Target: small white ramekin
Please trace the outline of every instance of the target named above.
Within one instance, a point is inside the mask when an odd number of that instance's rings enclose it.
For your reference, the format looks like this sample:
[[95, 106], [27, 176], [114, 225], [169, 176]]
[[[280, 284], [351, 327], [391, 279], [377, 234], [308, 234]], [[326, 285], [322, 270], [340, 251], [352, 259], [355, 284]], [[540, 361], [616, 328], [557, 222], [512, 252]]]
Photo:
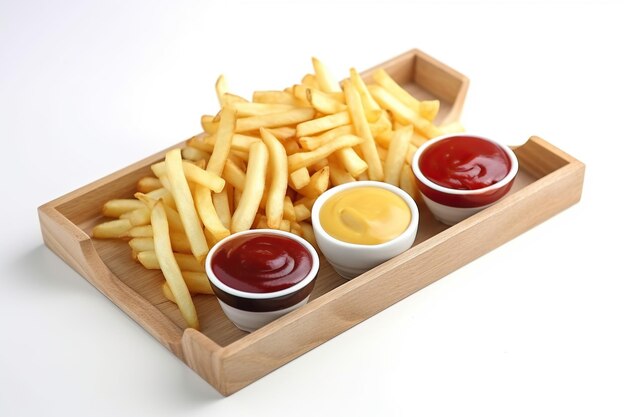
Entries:
[[[251, 332], [288, 313], [307, 303], [314, 286], [319, 270], [319, 256], [311, 244], [297, 235], [279, 230], [269, 229], [253, 229], [233, 234], [217, 243], [208, 253], [205, 263], [206, 273], [220, 305], [226, 316], [239, 328], [245, 331]], [[311, 269], [305, 278], [291, 287], [278, 291], [266, 293], [256, 293], [243, 291], [230, 287], [220, 280], [214, 273], [211, 266], [211, 262], [215, 254], [223, 244], [229, 241], [248, 234], [268, 234], [286, 237], [299, 243], [311, 256], [312, 262]]]
[[[412, 160], [412, 169], [416, 177], [419, 191], [426, 205], [436, 219], [447, 225], [453, 225], [492, 205], [508, 193], [518, 172], [519, 164], [516, 155], [509, 147], [494, 140], [478, 135], [463, 133], [452, 134], [440, 136], [427, 141], [418, 148]], [[419, 163], [424, 152], [430, 147], [441, 141], [457, 137], [466, 137], [484, 140], [492, 143], [502, 149], [508, 157], [511, 165], [510, 170], [504, 178], [496, 183], [480, 189], [462, 190], [444, 187], [431, 181], [422, 173]]]
[[[338, 274], [347, 279], [351, 279], [394, 257], [410, 248], [415, 241], [419, 220], [419, 213], [416, 203], [406, 192], [395, 186], [386, 183], [374, 181], [357, 181], [355, 182], [347, 183], [331, 188], [318, 197], [312, 208], [312, 224], [317, 243], [322, 253]], [[373, 187], [380, 188], [390, 191], [400, 197], [407, 205], [411, 213], [411, 220], [406, 230], [399, 236], [387, 242], [373, 245], [357, 244], [346, 242], [335, 238], [325, 231], [320, 222], [320, 209], [328, 199], [340, 192], [358, 187]]]

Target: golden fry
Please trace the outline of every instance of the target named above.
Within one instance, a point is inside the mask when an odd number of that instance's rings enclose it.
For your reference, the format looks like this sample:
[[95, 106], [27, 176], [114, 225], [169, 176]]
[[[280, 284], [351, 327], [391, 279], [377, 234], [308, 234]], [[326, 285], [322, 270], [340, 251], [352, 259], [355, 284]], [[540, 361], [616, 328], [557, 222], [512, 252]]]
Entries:
[[167, 218], [162, 202], [158, 202], [152, 210], [151, 218], [154, 234], [154, 246], [156, 255], [161, 269], [168, 285], [185, 321], [189, 327], [199, 329], [199, 323], [195, 307], [188, 289], [186, 285], [180, 269], [177, 263], [171, 246]]
[[189, 239], [191, 245], [192, 253], [199, 259], [205, 256], [209, 250], [207, 242], [202, 230], [202, 225], [196, 211], [191, 191], [185, 177], [180, 149], [174, 149], [166, 153], [165, 161], [167, 176], [172, 185], [171, 192], [173, 196], [186, 234]]
[[388, 149], [388, 153], [385, 159], [384, 169], [385, 173], [384, 181], [395, 186], [399, 186], [401, 172], [413, 132], [412, 126], [406, 126], [395, 132]]
[[[186, 236], [181, 232], [170, 232], [170, 238], [172, 249], [177, 252], [182, 253], [191, 253], [190, 243]], [[129, 240], [129, 245], [135, 252], [139, 253], [149, 251], [154, 251], [154, 243], [153, 236], [135, 237]]]
[[420, 102], [420, 116], [432, 122], [436, 117], [439, 111], [440, 107], [440, 100], [425, 100]]
[[[202, 168], [204, 165], [204, 159], [199, 159], [201, 160], [190, 162], [192, 161], [184, 160], [182, 162], [183, 171], [186, 179], [190, 182], [200, 184], [209, 188], [214, 191], [220, 191], [224, 185], [224, 180], [214, 173], [207, 171]], [[152, 165], [151, 166], [152, 172], [159, 177], [161, 182], [167, 184], [169, 180], [167, 177], [165, 161], [161, 161]], [[159, 199], [152, 196], [153, 199]]]
[[211, 192], [207, 187], [200, 186], [195, 189], [195, 206], [202, 223], [210, 234], [215, 242], [219, 241], [224, 238], [230, 235], [229, 229], [225, 227], [220, 218], [213, 203]]
[[289, 178], [288, 183], [294, 190], [298, 190], [310, 183], [310, 177], [308, 169], [306, 167], [302, 167], [295, 170], [289, 174]]
[[299, 222], [309, 219], [311, 216], [311, 211], [309, 207], [308, 207], [304, 204], [300, 203], [295, 205], [294, 208], [295, 213], [296, 217], [296, 221]]
[[253, 94], [253, 102], [257, 103], [276, 104], [286, 104], [294, 106], [301, 106], [302, 102], [298, 100], [290, 93], [283, 91], [255, 91]]
[[144, 205], [143, 207], [125, 213], [120, 215], [120, 219], [128, 219], [133, 226], [137, 226], [149, 224], [150, 220], [150, 212], [149, 208]]
[[128, 232], [128, 236], [132, 238], [137, 237], [152, 237], [153, 235], [152, 226], [149, 224], [145, 225], [132, 227]]
[[305, 151], [310, 151], [316, 149], [321, 146], [335, 139], [340, 136], [348, 134], [354, 134], [354, 128], [350, 125], [344, 125], [327, 131], [319, 135], [315, 136], [307, 136], [301, 137], [297, 140], [302, 146]]
[[107, 217], [119, 217], [123, 214], [138, 209], [145, 208], [145, 204], [137, 199], [114, 199], [106, 202], [103, 207], [102, 214]]
[[263, 127], [277, 127], [293, 125], [312, 119], [315, 115], [315, 110], [311, 108], [296, 108], [284, 112], [241, 118], [237, 120], [235, 131], [237, 133], [257, 130]]
[[[174, 256], [177, 263], [181, 270], [200, 272], [204, 273], [205, 269], [204, 265], [200, 262], [191, 254], [174, 252]], [[160, 269], [157, 257], [156, 256], [156, 252], [152, 251], [142, 251], [137, 253], [137, 260], [147, 269]]]
[[[296, 133], [299, 137], [312, 135], [332, 129], [341, 126], [349, 124], [351, 121], [350, 116], [346, 110], [341, 112], [310, 120], [299, 123], [296, 127]], [[314, 111], [316, 110], [310, 109]]]
[[250, 229], [260, 205], [264, 189], [267, 165], [269, 156], [267, 147], [262, 141], [251, 146], [245, 185], [239, 202], [233, 214], [231, 224], [231, 231], [236, 232]]
[[357, 154], [353, 148], [345, 148], [337, 150], [335, 154], [337, 159], [349, 173], [351, 176], [355, 177], [368, 170], [368, 164]]
[[398, 100], [419, 115], [420, 113], [420, 101], [405, 90], [392, 79], [384, 69], [380, 68], [374, 72], [373, 77], [376, 83], [386, 90]]
[[195, 147], [191, 146], [187, 146], [182, 149], [182, 157], [184, 160], [191, 161], [208, 160], [210, 157], [210, 153], [199, 149]]
[[306, 92], [307, 98], [313, 108], [314, 108], [319, 112], [325, 114], [332, 114], [347, 110], [346, 105], [337, 100], [321, 91], [313, 88], [309, 88]]
[[399, 186], [405, 191], [415, 200], [417, 200], [419, 196], [419, 192], [417, 186], [415, 176], [410, 165], [403, 164], [401, 174]]
[[204, 115], [202, 116], [201, 117], [201, 124], [204, 132], [208, 133], [209, 134], [213, 134], [217, 131], [218, 123], [213, 116], [208, 115]]
[[129, 245], [135, 252], [154, 251], [154, 242], [153, 237], [137, 237], [129, 240], [128, 243]]
[[206, 187], [215, 192], [220, 192], [224, 187], [225, 183], [224, 179], [212, 172], [201, 168], [195, 165], [185, 161], [183, 161], [183, 169], [187, 180]]
[[215, 174], [221, 176], [223, 169], [231, 147], [231, 143], [234, 132], [236, 113], [232, 107], [225, 107], [222, 111], [219, 126], [216, 135], [214, 148], [208, 163], [206, 170]]
[[126, 219], [119, 219], [101, 223], [95, 226], [92, 231], [93, 238], [118, 238], [126, 236], [128, 232], [132, 227], [130, 220]]
[[312, 62], [315, 73], [315, 77], [319, 85], [321, 90], [328, 93], [335, 92], [340, 92], [341, 90], [338, 83], [334, 80], [327, 68], [319, 59], [313, 57]]
[[289, 171], [292, 172], [300, 168], [309, 166], [322, 159], [326, 158], [331, 154], [339, 149], [356, 146], [362, 142], [362, 138], [352, 135], [345, 135], [335, 139], [335, 140], [325, 144], [312, 151], [306, 152], [302, 152], [291, 155], [288, 158]]
[[267, 197], [265, 205], [265, 210], [269, 227], [274, 229], [278, 228], [283, 217], [284, 201], [288, 184], [288, 167], [287, 156], [284, 148], [280, 141], [265, 129], [261, 128], [260, 131], [262, 139], [266, 146], [269, 152], [269, 159], [270, 169], [268, 177], [272, 179], [267, 193]]
[[157, 189], [162, 188], [162, 185], [158, 179], [159, 178], [147, 176], [149, 177], [144, 177], [139, 180], [136, 187], [138, 192], [147, 193], [153, 191]]
[[259, 116], [267, 114], [277, 113], [281, 113], [295, 108], [295, 106], [288, 104], [277, 104], [257, 103], [240, 102], [232, 104], [232, 106], [237, 113], [237, 117]]

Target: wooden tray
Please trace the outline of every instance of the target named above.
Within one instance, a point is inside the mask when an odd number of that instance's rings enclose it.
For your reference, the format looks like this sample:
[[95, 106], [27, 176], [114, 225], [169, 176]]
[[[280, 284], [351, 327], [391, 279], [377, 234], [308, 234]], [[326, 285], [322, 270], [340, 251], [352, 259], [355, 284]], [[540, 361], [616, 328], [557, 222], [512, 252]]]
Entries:
[[[320, 273], [310, 303], [250, 334], [238, 330], [223, 314], [214, 296], [194, 296], [202, 327], [199, 331], [187, 328], [175, 305], [164, 298], [160, 289], [161, 271], [148, 271], [131, 259], [128, 244], [117, 240], [92, 240], [89, 236], [94, 225], [102, 221], [101, 208], [104, 202], [112, 198], [132, 196], [137, 179], [150, 173], [149, 166], [164, 157], [165, 150], [42, 206], [38, 209], [44, 243], [223, 395], [229, 395], [389, 306], [518, 235], [578, 201], [582, 191], [584, 165], [540, 138], [533, 137], [515, 150], [520, 162], [520, 170], [512, 192], [497, 204], [452, 227], [447, 227], [435, 220], [420, 200], [420, 225], [415, 245], [408, 251], [350, 281], [345, 281], [322, 259]], [[439, 98], [442, 103], [439, 123], [456, 120], [459, 116], [468, 86], [467, 78], [419, 51], [413, 50], [380, 65], [418, 98]], [[362, 74], [368, 79], [373, 69]]]

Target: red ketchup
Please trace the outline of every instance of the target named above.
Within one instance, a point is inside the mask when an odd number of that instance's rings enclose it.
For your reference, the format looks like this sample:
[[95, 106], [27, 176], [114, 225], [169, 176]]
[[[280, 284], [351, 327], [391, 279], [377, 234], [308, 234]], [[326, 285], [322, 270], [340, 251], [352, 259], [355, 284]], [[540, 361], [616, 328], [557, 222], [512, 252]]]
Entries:
[[503, 149], [499, 146], [489, 141], [473, 137], [457, 136], [456, 137], [442, 140], [434, 144], [424, 151], [419, 160], [419, 168], [427, 179], [443, 187], [461, 190], [473, 190], [487, 187], [500, 181], [507, 175], [511, 168], [511, 162]]
[[224, 243], [214, 255], [211, 261], [211, 267], [216, 277], [226, 285], [237, 290], [255, 293], [266, 293], [278, 291], [292, 286], [303, 280], [310, 273], [312, 266], [312, 257], [306, 248], [296, 241], [283, 236], [257, 233], [243, 235]]

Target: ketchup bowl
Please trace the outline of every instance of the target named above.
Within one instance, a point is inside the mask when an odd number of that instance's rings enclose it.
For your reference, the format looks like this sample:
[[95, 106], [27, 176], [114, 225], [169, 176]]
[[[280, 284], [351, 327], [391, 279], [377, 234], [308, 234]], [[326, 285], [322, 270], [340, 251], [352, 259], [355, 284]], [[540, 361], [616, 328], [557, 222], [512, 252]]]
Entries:
[[298, 236], [284, 231], [269, 229], [255, 229], [235, 233], [217, 243], [209, 252], [206, 261], [206, 271], [211, 286], [225, 315], [240, 329], [251, 332], [307, 303], [315, 282], [319, 269], [319, 257], [310, 243]]
[[518, 161], [515, 154], [509, 147], [491, 139], [476, 135], [460, 133], [437, 137], [430, 140], [419, 147], [412, 160], [412, 168], [417, 180], [417, 185], [425, 203], [436, 219], [445, 224], [452, 225], [457, 223], [493, 204], [509, 192], [518, 171]]
[[318, 197], [312, 208], [312, 224], [317, 243], [322, 253], [338, 274], [347, 279], [351, 279], [388, 260], [409, 249], [415, 241], [419, 220], [419, 212], [415, 201], [405, 192], [396, 186], [376, 181], [357, 181], [339, 185], [328, 190]]

